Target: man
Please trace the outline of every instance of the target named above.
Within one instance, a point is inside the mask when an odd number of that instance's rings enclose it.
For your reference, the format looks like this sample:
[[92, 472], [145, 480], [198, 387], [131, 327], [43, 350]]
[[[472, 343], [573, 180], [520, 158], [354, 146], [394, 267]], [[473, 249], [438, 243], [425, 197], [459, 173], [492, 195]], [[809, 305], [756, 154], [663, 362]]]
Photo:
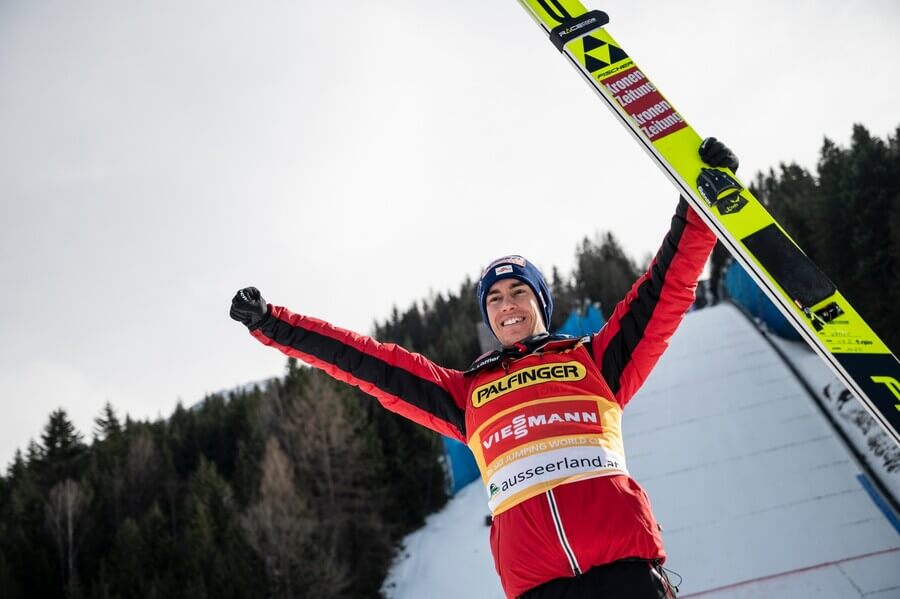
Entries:
[[[662, 246], [648, 269], [616, 307], [606, 325], [595, 335], [578, 339], [548, 333], [553, 303], [545, 279], [534, 265], [520, 256], [507, 256], [494, 261], [483, 272], [476, 291], [484, 320], [503, 347], [481, 357], [465, 372], [442, 367], [419, 355], [265, 303], [256, 288], [241, 289], [232, 301], [231, 317], [246, 324], [255, 338], [374, 395], [383, 406], [442, 434], [468, 443], [478, 461], [492, 513], [491, 550], [507, 597], [540, 598], [610, 597], [644, 599], [675, 596], [661, 567], [665, 557], [660, 532], [644, 492], [628, 474], [621, 432], [621, 412], [649, 374], [694, 299], [694, 288], [716, 240], [713, 234], [682, 198]], [[711, 166], [738, 167], [737, 157], [720, 142], [710, 137], [699, 147], [700, 158]]]

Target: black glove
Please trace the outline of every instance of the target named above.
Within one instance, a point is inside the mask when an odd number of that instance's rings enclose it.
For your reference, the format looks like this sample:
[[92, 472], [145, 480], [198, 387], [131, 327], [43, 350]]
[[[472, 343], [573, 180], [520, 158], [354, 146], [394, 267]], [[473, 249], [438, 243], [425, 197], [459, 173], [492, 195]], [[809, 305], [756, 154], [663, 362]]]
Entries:
[[699, 154], [703, 162], [713, 167], [724, 167], [729, 168], [732, 172], [736, 172], [739, 165], [739, 161], [735, 154], [726, 146], [714, 137], [707, 137], [702, 143], [699, 149]]
[[261, 295], [258, 289], [254, 287], [247, 287], [237, 292], [232, 301], [230, 312], [231, 318], [244, 324], [252, 331], [258, 328], [263, 319], [267, 315], [268, 309], [267, 304]]

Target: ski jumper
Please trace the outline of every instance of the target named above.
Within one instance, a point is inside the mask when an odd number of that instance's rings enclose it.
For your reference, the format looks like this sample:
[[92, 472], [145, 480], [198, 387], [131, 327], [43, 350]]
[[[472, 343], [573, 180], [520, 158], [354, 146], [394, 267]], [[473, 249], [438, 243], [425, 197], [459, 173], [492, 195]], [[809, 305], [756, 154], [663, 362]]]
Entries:
[[383, 406], [439, 433], [466, 442], [477, 458], [492, 514], [491, 549], [504, 591], [510, 599], [554, 579], [581, 575], [593, 567], [631, 558], [662, 562], [665, 558], [660, 532], [645, 492], [628, 474], [621, 429], [622, 411], [647, 377], [693, 301], [696, 285], [716, 238], [688, 205], [681, 199], [662, 245], [646, 273], [638, 279], [598, 334], [579, 339], [544, 334], [529, 338], [511, 347], [482, 356], [466, 372], [442, 367], [422, 356], [272, 305], [252, 335], [264, 344], [272, 346], [374, 396]]

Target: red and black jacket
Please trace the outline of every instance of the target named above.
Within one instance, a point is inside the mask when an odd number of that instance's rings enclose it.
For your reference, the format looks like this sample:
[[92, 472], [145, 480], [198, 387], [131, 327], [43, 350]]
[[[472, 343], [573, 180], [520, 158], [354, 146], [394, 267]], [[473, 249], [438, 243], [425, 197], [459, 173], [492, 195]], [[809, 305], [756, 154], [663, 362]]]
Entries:
[[619, 422], [622, 410], [650, 373], [694, 299], [695, 286], [715, 241], [714, 236], [682, 199], [662, 245], [646, 273], [638, 279], [598, 334], [579, 340], [544, 336], [480, 359], [466, 372], [445, 368], [393, 344], [385, 344], [275, 305], [252, 335], [260, 340], [374, 396], [383, 406], [441, 434], [473, 445], [489, 495], [497, 492], [490, 540], [496, 567], [506, 594], [513, 598], [552, 579], [577, 575], [592, 567], [626, 558], [665, 559], [662, 541], [646, 495], [625, 469]]

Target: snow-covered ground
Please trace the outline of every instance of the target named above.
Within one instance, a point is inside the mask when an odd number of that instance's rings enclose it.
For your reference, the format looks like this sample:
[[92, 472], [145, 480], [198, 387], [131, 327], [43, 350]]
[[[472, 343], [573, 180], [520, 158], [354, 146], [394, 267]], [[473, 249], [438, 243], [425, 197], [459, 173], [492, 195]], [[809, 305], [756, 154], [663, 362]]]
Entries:
[[492, 561], [489, 545], [489, 528], [484, 522], [489, 513], [484, 488], [479, 481], [474, 481], [459, 492], [442, 511], [429, 517], [424, 527], [406, 537], [403, 550], [397, 559], [383, 587], [386, 597], [401, 599], [426, 598], [443, 599], [503, 599], [504, 595]]
[[853, 397], [824, 362], [804, 343], [785, 340], [773, 335], [767, 335], [795, 368], [800, 376], [809, 384], [810, 390], [819, 398], [819, 403], [830, 415], [836, 426], [841, 429], [858, 454], [868, 465], [894, 499], [900, 501], [900, 447], [879, 427], [863, 405]]
[[[807, 392], [757, 330], [733, 306], [723, 305], [689, 314], [646, 385], [625, 411], [624, 430], [630, 471], [649, 493], [656, 515], [663, 527], [670, 568], [683, 578], [680, 597], [703, 597], [711, 599], [764, 598], [888, 599], [900, 597], [900, 536], [895, 515], [877, 505], [867, 477]], [[443, 512], [431, 516], [424, 528], [408, 536], [384, 586], [385, 595], [393, 599], [501, 599], [503, 595], [489, 553], [486, 499], [478, 480], [456, 495]], [[803, 363], [801, 371], [815, 389], [827, 386], [829, 373], [806, 361], [800, 347], [790, 357]], [[885, 472], [888, 487], [898, 484], [899, 472]]]

